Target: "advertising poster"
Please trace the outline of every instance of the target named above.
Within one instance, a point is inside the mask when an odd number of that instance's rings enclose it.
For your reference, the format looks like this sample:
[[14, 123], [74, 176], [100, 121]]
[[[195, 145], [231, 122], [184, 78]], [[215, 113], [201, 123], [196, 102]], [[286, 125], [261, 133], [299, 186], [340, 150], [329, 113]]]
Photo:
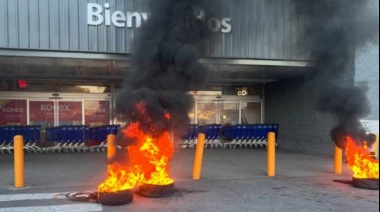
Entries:
[[82, 124], [82, 102], [65, 101], [61, 101], [58, 103], [59, 111], [59, 125], [78, 125]]
[[25, 100], [14, 100], [0, 99], [0, 126], [3, 125], [26, 125], [27, 123], [27, 101]]
[[96, 126], [109, 124], [110, 120], [110, 103], [109, 101], [95, 100], [86, 100], [85, 102], [84, 100], [85, 118], [85, 125]]
[[43, 129], [54, 126], [54, 114], [55, 110], [53, 101], [30, 101], [29, 104], [30, 119], [30, 123], [33, 125], [41, 125]]

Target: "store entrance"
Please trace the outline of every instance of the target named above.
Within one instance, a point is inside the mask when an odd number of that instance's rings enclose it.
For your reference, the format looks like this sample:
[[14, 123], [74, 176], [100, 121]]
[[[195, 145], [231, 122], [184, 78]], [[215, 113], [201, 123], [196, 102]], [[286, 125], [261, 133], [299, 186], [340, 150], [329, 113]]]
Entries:
[[81, 94], [59, 93], [18, 93], [11, 92], [7, 93], [2, 93], [0, 100], [2, 108], [17, 108], [17, 111], [13, 110], [11, 114], [8, 110], [1, 110], [0, 115], [2, 119], [1, 125], [41, 125], [41, 129], [44, 130], [47, 128], [55, 126], [72, 125], [80, 125], [97, 126], [111, 124], [112, 122], [112, 112], [111, 99], [110, 95], [104, 94]]
[[256, 124], [263, 123], [264, 118], [263, 109], [263, 102], [261, 98], [255, 97], [244, 98], [233, 96], [219, 96], [201, 97], [195, 96], [196, 104], [195, 102], [194, 112], [195, 116], [193, 115], [192, 123], [200, 125], [217, 124], [233, 124], [231, 125], [240, 124]]

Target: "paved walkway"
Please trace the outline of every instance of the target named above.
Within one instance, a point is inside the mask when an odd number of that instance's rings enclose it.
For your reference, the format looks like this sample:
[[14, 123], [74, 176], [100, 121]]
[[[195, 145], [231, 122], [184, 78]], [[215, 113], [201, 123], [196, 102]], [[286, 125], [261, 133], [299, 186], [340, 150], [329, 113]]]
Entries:
[[[59, 154], [25, 154], [25, 179], [28, 189], [15, 191], [9, 189], [13, 184], [13, 155], [0, 155], [0, 211], [50, 211], [55, 210], [76, 211], [213, 211], [268, 211], [272, 212], [281, 211], [379, 211], [379, 192], [354, 188], [350, 185], [334, 182], [334, 180], [351, 180], [351, 173], [345, 166], [343, 175], [333, 175], [333, 159], [315, 155], [298, 154], [280, 151], [277, 152], [277, 164], [276, 177], [272, 178], [266, 177], [266, 150], [234, 149], [206, 149], [203, 162], [202, 179], [198, 181], [192, 181], [191, 179], [194, 150], [186, 149], [177, 151], [171, 163], [171, 175], [176, 181], [175, 185], [178, 192], [172, 197], [164, 199], [148, 199], [135, 194], [133, 204], [119, 207], [106, 207], [95, 204], [84, 203], [80, 204], [71, 202], [64, 198], [57, 198], [57, 193], [66, 192], [96, 190], [96, 186], [103, 180], [106, 173], [105, 153]], [[36, 198], [27, 200], [32, 196], [45, 198]]]

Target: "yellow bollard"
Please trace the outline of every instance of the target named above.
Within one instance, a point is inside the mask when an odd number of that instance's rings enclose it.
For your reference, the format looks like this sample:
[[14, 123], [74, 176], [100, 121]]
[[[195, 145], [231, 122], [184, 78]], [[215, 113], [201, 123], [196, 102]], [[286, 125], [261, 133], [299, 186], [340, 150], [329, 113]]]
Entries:
[[275, 175], [275, 134], [274, 132], [270, 132], [269, 134], [268, 132], [267, 142], [268, 140], [267, 153], [267, 173], [268, 177], [274, 177]]
[[334, 159], [335, 157], [334, 162], [335, 160], [334, 165], [334, 170], [335, 174], [342, 174], [342, 169], [343, 161], [342, 163], [343, 157], [343, 153], [342, 149], [338, 148], [340, 147], [335, 146], [335, 154]]
[[[112, 158], [116, 155], [116, 150], [115, 135], [111, 134], [110, 133], [107, 137], [107, 158], [108, 160]], [[110, 172], [112, 167], [112, 165], [108, 165], [108, 172]]]
[[19, 135], [14, 137], [14, 187], [17, 188], [23, 188], [24, 186], [24, 144], [23, 137]]
[[199, 133], [201, 134], [198, 134], [196, 149], [194, 162], [193, 173], [193, 180], [199, 180], [201, 175], [202, 162], [203, 158], [204, 147], [205, 139], [205, 134]]

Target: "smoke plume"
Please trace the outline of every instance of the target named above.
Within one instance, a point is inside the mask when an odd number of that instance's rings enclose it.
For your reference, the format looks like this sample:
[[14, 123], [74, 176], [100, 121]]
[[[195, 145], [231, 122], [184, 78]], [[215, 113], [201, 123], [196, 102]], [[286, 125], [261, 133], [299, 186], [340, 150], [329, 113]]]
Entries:
[[[139, 122], [141, 129], [155, 137], [159, 137], [163, 132], [175, 130], [175, 134], [180, 135], [186, 130], [190, 120], [188, 114], [192, 108], [194, 101], [192, 96], [186, 94], [186, 92], [202, 86], [206, 70], [198, 62], [198, 57], [202, 52], [203, 42], [209, 33], [204, 23], [205, 16], [213, 14], [208, 5], [199, 0], [151, 0], [150, 5], [150, 15], [148, 20], [143, 26], [135, 41], [131, 73], [125, 81], [121, 90], [116, 95], [116, 111], [118, 119], [128, 123]], [[119, 135], [117, 139], [118, 145], [125, 147], [133, 144], [133, 141], [126, 139]]]
[[350, 136], [359, 142], [366, 141], [373, 144], [373, 139], [366, 135], [360, 120], [368, 115], [370, 111], [369, 102], [366, 96], [367, 87], [355, 85], [354, 79], [355, 61], [355, 50], [368, 42], [378, 42], [379, 30], [379, 26], [378, 1], [374, 0], [295, 0], [297, 14], [305, 18], [307, 25], [307, 31], [304, 36], [310, 41], [311, 51], [311, 57], [316, 63], [308, 77], [313, 91], [312, 98], [318, 111], [334, 114], [337, 119], [337, 124], [331, 132], [331, 136], [338, 147], [345, 148], [345, 136]]

